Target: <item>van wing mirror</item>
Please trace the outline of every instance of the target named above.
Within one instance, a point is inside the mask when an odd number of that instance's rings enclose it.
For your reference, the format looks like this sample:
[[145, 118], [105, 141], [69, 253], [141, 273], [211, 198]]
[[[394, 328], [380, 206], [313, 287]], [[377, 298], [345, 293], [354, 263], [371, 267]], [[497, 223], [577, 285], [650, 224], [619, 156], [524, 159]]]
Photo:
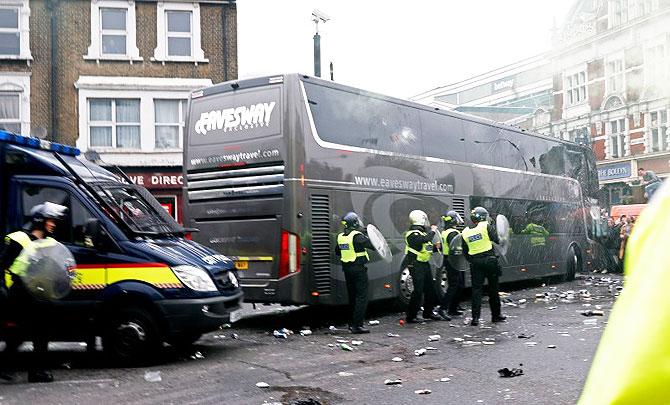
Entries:
[[87, 220], [84, 226], [84, 243], [87, 247], [97, 249], [103, 248], [105, 244], [106, 234], [105, 230], [100, 222], [97, 218], [92, 218]]

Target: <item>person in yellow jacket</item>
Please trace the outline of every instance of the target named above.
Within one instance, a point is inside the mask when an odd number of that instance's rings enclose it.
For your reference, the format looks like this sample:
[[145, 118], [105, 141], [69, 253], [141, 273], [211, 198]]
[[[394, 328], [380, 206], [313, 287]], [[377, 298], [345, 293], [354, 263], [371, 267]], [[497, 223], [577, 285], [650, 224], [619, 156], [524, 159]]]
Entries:
[[670, 228], [670, 184], [666, 184], [656, 194], [648, 207], [641, 213], [632, 232], [627, 246], [624, 269], [626, 277], [625, 288], [615, 304], [600, 343], [579, 402], [582, 405], [619, 404], [670, 404], [670, 300], [666, 294], [670, 281], [670, 252], [667, 235]]
[[[27, 267], [25, 251], [40, 248], [33, 242], [39, 240], [46, 241], [55, 231], [58, 220], [62, 219], [68, 208], [58, 204], [47, 202], [31, 208], [31, 222], [27, 230], [21, 230], [8, 234], [5, 238], [4, 249], [0, 258], [0, 265], [2, 269], [2, 276], [0, 280], [0, 293], [4, 298], [0, 304], [0, 320], [16, 321], [21, 329], [30, 333], [34, 348], [29, 366], [28, 381], [33, 382], [53, 382], [53, 375], [44, 367], [44, 363], [48, 345], [48, 337], [44, 327], [49, 321], [48, 308], [30, 295], [22, 280]], [[10, 335], [12, 342], [5, 352], [12, 352], [16, 350], [21, 339]], [[3, 379], [11, 379], [7, 373], [3, 373]], [[4, 353], [11, 355], [15, 353]]]

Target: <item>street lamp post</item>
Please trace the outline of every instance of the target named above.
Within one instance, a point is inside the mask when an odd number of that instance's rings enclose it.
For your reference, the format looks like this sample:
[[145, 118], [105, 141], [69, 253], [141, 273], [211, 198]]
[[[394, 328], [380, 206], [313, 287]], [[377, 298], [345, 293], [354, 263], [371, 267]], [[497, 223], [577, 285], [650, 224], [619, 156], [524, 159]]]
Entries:
[[325, 23], [331, 18], [325, 14], [317, 9], [312, 10], [312, 20], [315, 24], [315, 35], [313, 36], [314, 46], [314, 75], [317, 77], [321, 77], [321, 66], [320, 43], [320, 35], [318, 30], [318, 26], [319, 22]]

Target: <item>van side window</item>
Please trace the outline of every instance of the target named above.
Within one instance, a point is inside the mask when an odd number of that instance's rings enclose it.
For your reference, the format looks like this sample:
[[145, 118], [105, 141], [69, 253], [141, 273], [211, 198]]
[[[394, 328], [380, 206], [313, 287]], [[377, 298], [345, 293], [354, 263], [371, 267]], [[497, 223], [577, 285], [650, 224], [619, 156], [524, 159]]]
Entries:
[[84, 240], [84, 226], [89, 219], [95, 218], [88, 209], [84, 207], [82, 203], [65, 191], [57, 188], [36, 186], [29, 185], [24, 187], [22, 193], [23, 223], [29, 223], [31, 219], [30, 211], [34, 206], [48, 201], [69, 207], [68, 214], [58, 226], [55, 233], [54, 238], [63, 243], [86, 247]]

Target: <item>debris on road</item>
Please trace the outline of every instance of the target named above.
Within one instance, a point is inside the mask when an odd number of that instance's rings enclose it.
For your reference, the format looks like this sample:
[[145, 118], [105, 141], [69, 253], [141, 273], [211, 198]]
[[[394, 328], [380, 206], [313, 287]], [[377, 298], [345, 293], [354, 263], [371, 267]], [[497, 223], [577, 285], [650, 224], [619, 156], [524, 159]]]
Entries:
[[354, 351], [354, 349], [350, 346], [344, 343], [339, 345], [340, 348], [345, 351]]
[[438, 341], [441, 339], [441, 336], [438, 334], [434, 335], [430, 335], [428, 338], [428, 340], [429, 342]]
[[537, 342], [526, 342], [525, 344], [526, 346], [533, 347], [537, 345]]
[[[500, 377], [505, 378], [510, 378], [520, 376], [524, 374], [522, 369], [520, 368], [503, 368], [498, 370]], [[522, 365], [523, 364], [518, 365], [521, 367]]]
[[380, 323], [380, 321], [378, 320], [371, 320], [367, 323], [370, 325], [379, 325]]
[[434, 351], [438, 350], [437, 348], [429, 346], [428, 346], [424, 348], [428, 351]]
[[341, 344], [344, 343], [349, 343], [349, 340], [341, 339], [337, 339], [336, 342]]
[[385, 385], [401, 385], [402, 383], [402, 379], [393, 379], [395, 380], [390, 379], [386, 379], [384, 382]]
[[190, 358], [195, 360], [196, 359], [203, 359], [205, 358], [200, 351], [196, 351], [193, 355], [190, 356]]
[[554, 349], [556, 348], [556, 345], [550, 344], [552, 345], [548, 345], [547, 348]]
[[419, 390], [414, 390], [415, 394], [424, 395], [430, 394], [433, 392], [430, 390], [426, 389], [423, 389]]
[[276, 338], [288, 339], [288, 335], [285, 333], [283, 333], [278, 330], [274, 330], [273, 332], [273, 336]]
[[415, 356], [421, 356], [425, 355], [427, 351], [426, 350], [425, 348], [421, 348], [414, 351]]
[[600, 310], [586, 310], [588, 311], [583, 311], [580, 313], [584, 316], [590, 317], [593, 316], [604, 316], [604, 311]]
[[338, 376], [345, 377], [353, 376], [354, 374], [355, 373], [347, 372], [338, 372]]
[[436, 379], [435, 382], [447, 382], [451, 381], [451, 379], [447, 377], [442, 377], [444, 378]]
[[454, 340], [452, 341], [458, 342], [462, 342], [466, 339], [456, 337], [452, 339]]
[[257, 384], [256, 382], [256, 387], [261, 388], [267, 388], [271, 386], [268, 383], [264, 382], [258, 382]]
[[231, 335], [232, 339], [237, 340], [239, 339], [239, 335], [236, 333], [234, 333]]
[[482, 344], [487, 345], [493, 345], [496, 343], [493, 341], [482, 341]]
[[363, 344], [363, 341], [357, 340], [353, 340], [352, 339], [351, 344], [355, 346], [359, 346]]
[[516, 336], [519, 338], [522, 339], [529, 339], [535, 336], [535, 334], [528, 334], [522, 333]]
[[329, 332], [332, 334], [336, 334], [338, 330], [337, 329], [335, 326], [331, 325], [330, 327], [329, 325]]
[[300, 335], [303, 336], [307, 336], [312, 335], [312, 331], [309, 329], [304, 329], [300, 331]]
[[400, 337], [400, 335], [399, 334], [391, 333], [387, 333], [387, 337]]
[[145, 381], [150, 382], [161, 382], [162, 380], [161, 371], [149, 371], [145, 372], [144, 377]]
[[399, 357], [395, 357], [391, 360], [394, 362], [402, 362], [403, 360], [403, 359]]

